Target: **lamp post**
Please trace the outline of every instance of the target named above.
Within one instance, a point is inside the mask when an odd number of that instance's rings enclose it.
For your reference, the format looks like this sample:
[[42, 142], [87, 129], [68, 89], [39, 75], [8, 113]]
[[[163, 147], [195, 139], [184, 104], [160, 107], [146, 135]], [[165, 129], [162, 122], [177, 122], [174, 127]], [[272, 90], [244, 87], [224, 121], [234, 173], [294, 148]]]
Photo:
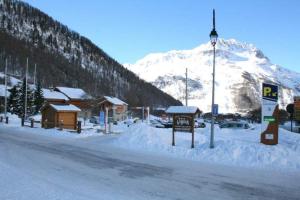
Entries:
[[210, 144], [210, 148], [214, 148], [214, 120], [215, 122], [214, 115], [214, 107], [215, 85], [215, 46], [217, 42], [218, 36], [217, 31], [215, 29], [215, 10], [213, 10], [213, 28], [211, 32], [210, 33], [210, 37], [211, 43], [213, 47], [213, 72], [212, 89], [212, 97], [211, 114], [211, 131]]

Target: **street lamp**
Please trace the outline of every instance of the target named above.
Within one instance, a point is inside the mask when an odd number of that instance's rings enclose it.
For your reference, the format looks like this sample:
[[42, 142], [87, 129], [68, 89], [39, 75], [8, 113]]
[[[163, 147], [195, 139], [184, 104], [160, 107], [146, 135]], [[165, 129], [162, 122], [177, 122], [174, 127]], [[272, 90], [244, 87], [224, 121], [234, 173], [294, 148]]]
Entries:
[[212, 97], [211, 114], [211, 133], [210, 144], [210, 148], [214, 148], [214, 113], [214, 109], [215, 103], [214, 105], [215, 81], [215, 46], [217, 42], [218, 36], [217, 31], [215, 29], [215, 10], [213, 10], [213, 28], [211, 32], [210, 33], [210, 37], [211, 43], [213, 47], [213, 72], [212, 89]]

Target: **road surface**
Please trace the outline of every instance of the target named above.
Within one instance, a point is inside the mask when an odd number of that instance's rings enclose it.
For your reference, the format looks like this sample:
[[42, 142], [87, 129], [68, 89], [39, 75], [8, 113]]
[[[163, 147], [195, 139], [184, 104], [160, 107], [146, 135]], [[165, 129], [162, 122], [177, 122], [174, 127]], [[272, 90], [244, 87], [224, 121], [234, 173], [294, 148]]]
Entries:
[[300, 199], [300, 173], [267, 171], [216, 165], [143, 153], [122, 149], [111, 145], [111, 141], [118, 136], [107, 136], [83, 138], [67, 138], [51, 137], [40, 134], [26, 134], [14, 128], [0, 126], [0, 200], [39, 200], [44, 199], [59, 200], [130, 199], [149, 199], [153, 200], [160, 199], [188, 200], [205, 199], [246, 199], [293, 200]]

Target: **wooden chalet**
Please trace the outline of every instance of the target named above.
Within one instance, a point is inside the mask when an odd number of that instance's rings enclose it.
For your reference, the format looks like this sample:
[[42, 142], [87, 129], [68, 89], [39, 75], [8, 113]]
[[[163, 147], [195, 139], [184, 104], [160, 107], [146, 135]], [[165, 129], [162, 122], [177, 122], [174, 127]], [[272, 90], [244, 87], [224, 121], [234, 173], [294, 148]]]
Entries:
[[104, 96], [96, 100], [96, 105], [99, 111], [105, 111], [106, 108], [108, 108], [108, 113], [109, 119], [110, 117], [112, 121], [119, 121], [124, 120], [127, 118], [128, 104], [125, 102], [115, 97], [108, 96]]
[[41, 110], [42, 116], [42, 127], [45, 128], [51, 128], [63, 126], [61, 127], [68, 129], [74, 129], [74, 131], [77, 127], [77, 120], [78, 114], [81, 110], [77, 107], [73, 105], [69, 104], [50, 104], [48, 103], [43, 106]]
[[79, 117], [87, 118], [91, 117], [91, 111], [92, 105], [91, 107], [92, 97], [89, 95], [83, 90], [79, 88], [60, 87], [55, 87], [54, 90], [55, 91], [59, 92], [66, 96], [68, 98], [67, 103], [70, 104], [77, 106], [81, 111], [78, 113]]

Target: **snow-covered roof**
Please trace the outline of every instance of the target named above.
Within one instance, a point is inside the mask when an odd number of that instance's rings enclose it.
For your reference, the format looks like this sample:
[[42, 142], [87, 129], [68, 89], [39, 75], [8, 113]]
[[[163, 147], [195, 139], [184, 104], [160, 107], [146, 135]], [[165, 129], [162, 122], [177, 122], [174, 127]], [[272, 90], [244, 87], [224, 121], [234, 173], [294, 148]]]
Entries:
[[[0, 95], [1, 97], [5, 97], [5, 85], [0, 85]], [[7, 98], [10, 94], [10, 91], [9, 93], [8, 89], [12, 88], [8, 86], [7, 89]]]
[[115, 105], [129, 105], [127, 103], [115, 97], [105, 96], [104, 97], [105, 99], [111, 103]]
[[74, 105], [70, 104], [71, 105], [61, 105], [51, 104], [49, 105], [57, 111], [72, 111], [79, 112], [82, 110], [80, 109]]
[[55, 89], [61, 92], [71, 99], [90, 99], [93, 98], [89, 95], [83, 90], [79, 88], [60, 87], [56, 87]]
[[182, 113], [187, 114], [194, 114], [199, 111], [198, 107], [192, 106], [170, 106], [166, 111], [166, 113], [173, 114], [178, 114]]
[[68, 97], [63, 94], [63, 93], [48, 89], [42, 89], [44, 98], [46, 99], [50, 99], [55, 100], [53, 99], [60, 100], [68, 100]]

